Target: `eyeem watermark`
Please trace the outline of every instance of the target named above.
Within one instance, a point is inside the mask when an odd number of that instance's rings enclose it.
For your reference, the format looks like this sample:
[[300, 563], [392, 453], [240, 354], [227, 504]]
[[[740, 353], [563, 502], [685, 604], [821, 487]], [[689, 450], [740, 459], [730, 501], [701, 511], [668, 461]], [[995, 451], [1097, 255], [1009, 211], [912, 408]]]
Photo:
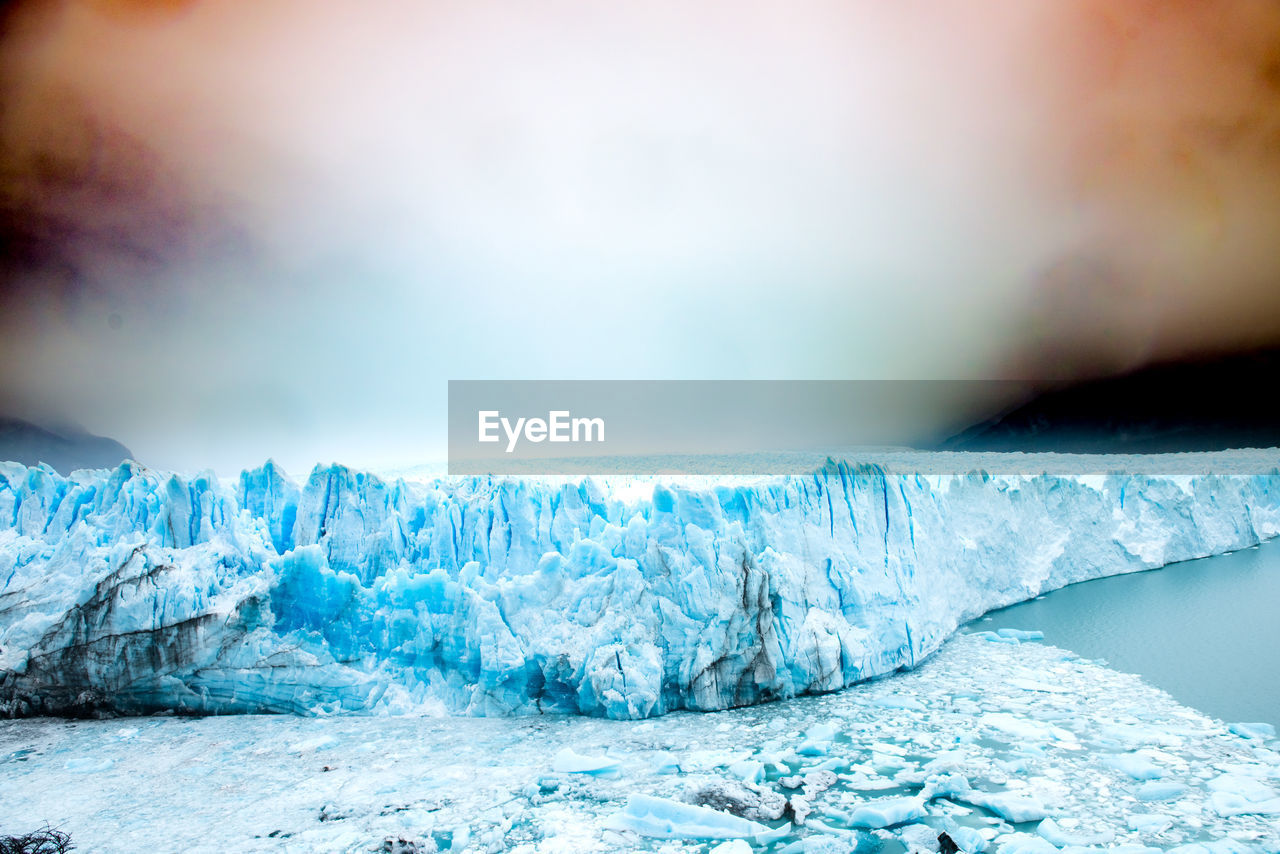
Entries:
[[482, 443], [496, 443], [500, 441], [499, 429], [506, 437], [506, 453], [513, 453], [521, 438], [532, 443], [548, 442], [560, 443], [604, 442], [605, 423], [603, 418], [572, 417], [569, 410], [551, 410], [546, 419], [518, 417], [514, 422], [502, 416], [500, 410], [480, 410], [478, 414], [478, 441]]
[[450, 475], [479, 476], [571, 475], [745, 475], [804, 474], [832, 470], [827, 460], [869, 466], [885, 471], [966, 476], [978, 470], [992, 474], [1237, 474], [1270, 476], [1280, 458], [1280, 451], [1220, 454], [1124, 455], [1124, 442], [1116, 441], [1117, 451], [1096, 455], [1062, 452], [1053, 454], [963, 453], [909, 448], [965, 447], [965, 442], [1006, 435], [987, 426], [992, 412], [1006, 410], [1027, 391], [1021, 382], [972, 380], [788, 381], [779, 380], [679, 381], [528, 381], [458, 380], [449, 382], [448, 433]]

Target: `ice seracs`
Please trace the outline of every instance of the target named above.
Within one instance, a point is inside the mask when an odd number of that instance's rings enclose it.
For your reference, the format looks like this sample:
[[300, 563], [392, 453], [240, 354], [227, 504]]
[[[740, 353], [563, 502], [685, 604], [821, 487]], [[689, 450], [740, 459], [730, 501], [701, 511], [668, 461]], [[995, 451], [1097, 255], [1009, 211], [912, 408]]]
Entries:
[[[590, 479], [445, 478], [423, 484], [385, 480], [336, 465], [318, 467], [298, 486], [270, 462], [226, 486], [209, 474], [187, 478], [127, 463], [114, 470], [60, 475], [47, 468], [0, 464], [0, 711], [8, 714], [122, 712], [452, 713], [483, 716], [560, 712], [624, 719], [645, 718], [678, 709], [713, 710], [834, 689], [920, 663], [968, 618], [1072, 582], [1245, 547], [1280, 532], [1280, 455], [1260, 450], [1248, 458], [1258, 475], [918, 476], [834, 461], [812, 475], [768, 478], [654, 478], [643, 488]], [[802, 750], [821, 756], [830, 742], [811, 734]], [[1015, 645], [1035, 636], [1006, 630], [990, 638]], [[1036, 724], [1035, 739], [1058, 738], [1051, 726]]]

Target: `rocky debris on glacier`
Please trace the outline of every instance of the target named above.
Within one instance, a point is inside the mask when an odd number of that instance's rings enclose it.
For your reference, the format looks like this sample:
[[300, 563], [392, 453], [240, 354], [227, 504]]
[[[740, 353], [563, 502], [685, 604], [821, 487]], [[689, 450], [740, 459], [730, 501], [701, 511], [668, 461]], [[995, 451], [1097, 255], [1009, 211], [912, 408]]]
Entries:
[[[938, 837], [945, 833], [963, 854], [1274, 854], [1280, 850], [1280, 743], [1271, 737], [1241, 736], [1131, 677], [1040, 644], [1003, 645], [961, 634], [915, 670], [834, 693], [708, 714], [680, 713], [640, 722], [550, 716], [497, 720], [456, 718], [259, 716], [72, 721], [42, 719], [0, 721], [0, 828], [19, 830], [46, 822], [68, 830], [84, 851], [138, 848], [161, 836], [176, 849], [193, 852], [374, 851], [391, 839], [405, 851], [536, 852], [590, 851], [943, 854]], [[1163, 770], [1158, 780], [1137, 780], [1113, 759], [1135, 755]], [[765, 770], [759, 782], [745, 783], [734, 769], [754, 761]], [[1166, 786], [1159, 801], [1141, 796], [1153, 785]], [[1026, 688], [1031, 683], [1054, 683], [1056, 693]], [[797, 823], [796, 801], [808, 804], [804, 823]], [[1009, 725], [1015, 718], [1037, 726], [1024, 732]], [[800, 752], [801, 745], [816, 743], [825, 750]]]
[[[318, 467], [298, 486], [271, 462], [227, 486], [208, 474], [187, 478], [127, 463], [114, 470], [60, 475], [48, 468], [0, 464], [0, 713], [89, 715], [111, 712], [453, 713], [480, 716], [564, 712], [633, 720], [681, 709], [712, 710], [831, 690], [918, 664], [968, 618], [1069, 583], [1245, 547], [1280, 532], [1280, 451], [1203, 456], [1207, 467], [1243, 458], [1254, 475], [918, 475], [889, 473], [876, 466], [832, 463], [811, 475], [765, 478], [659, 478], [624, 482], [587, 479], [445, 478], [422, 484], [385, 480], [336, 465]], [[1011, 645], [1033, 638], [1005, 630], [990, 638]], [[804, 749], [821, 756], [823, 740], [810, 738]]]
[[773, 821], [783, 818], [788, 806], [788, 800], [781, 792], [762, 786], [730, 779], [717, 779], [693, 788], [687, 798], [690, 803], [728, 813], [738, 817], [758, 822]]
[[[949, 834], [944, 831], [938, 835], [936, 840], [938, 845], [939, 854], [957, 854], [961, 850]], [[927, 841], [923, 841], [914, 847], [928, 848]]]
[[436, 854], [438, 847], [434, 844], [434, 840], [430, 843], [398, 837], [387, 837], [379, 850], [379, 854]]

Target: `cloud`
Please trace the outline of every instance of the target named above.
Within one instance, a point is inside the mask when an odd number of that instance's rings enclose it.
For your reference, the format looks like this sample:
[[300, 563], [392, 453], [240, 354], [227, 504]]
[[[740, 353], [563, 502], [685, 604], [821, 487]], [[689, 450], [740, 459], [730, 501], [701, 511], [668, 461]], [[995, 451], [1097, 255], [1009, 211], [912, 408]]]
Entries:
[[[1138, 4], [1122, 15], [1095, 1], [982, 11], [962, 2], [805, 3], [786, 11], [727, 3], [595, 7], [567, 1], [526, 8], [410, 2], [352, 5], [282, 0], [156, 4], [102, 1], [15, 5], [0, 43], [0, 226], [5, 240], [0, 405], [29, 414], [46, 409], [118, 438], [155, 464], [230, 470], [273, 454], [297, 468], [323, 458], [372, 465], [430, 455], [442, 446], [446, 380], [465, 378], [944, 378], [1088, 372], [1182, 351], [1267, 338], [1274, 271], [1275, 139], [1273, 8], [1259, 1], [1169, 6]], [[1172, 49], [1181, 77], [1161, 77]]]

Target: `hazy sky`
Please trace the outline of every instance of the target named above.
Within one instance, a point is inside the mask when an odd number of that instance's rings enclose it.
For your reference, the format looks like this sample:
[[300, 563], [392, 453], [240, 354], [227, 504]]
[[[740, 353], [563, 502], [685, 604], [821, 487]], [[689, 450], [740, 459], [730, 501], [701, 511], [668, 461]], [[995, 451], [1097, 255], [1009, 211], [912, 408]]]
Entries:
[[299, 474], [317, 460], [381, 466], [442, 456], [448, 379], [978, 378], [1071, 375], [1280, 340], [1280, 7], [1272, 0], [1070, 0], [1040, 4], [932, 0], [763, 3], [413, 2], [86, 0], [6, 4], [0, 53], [0, 413], [72, 420], [125, 443], [151, 465], [230, 472], [273, 456]]

